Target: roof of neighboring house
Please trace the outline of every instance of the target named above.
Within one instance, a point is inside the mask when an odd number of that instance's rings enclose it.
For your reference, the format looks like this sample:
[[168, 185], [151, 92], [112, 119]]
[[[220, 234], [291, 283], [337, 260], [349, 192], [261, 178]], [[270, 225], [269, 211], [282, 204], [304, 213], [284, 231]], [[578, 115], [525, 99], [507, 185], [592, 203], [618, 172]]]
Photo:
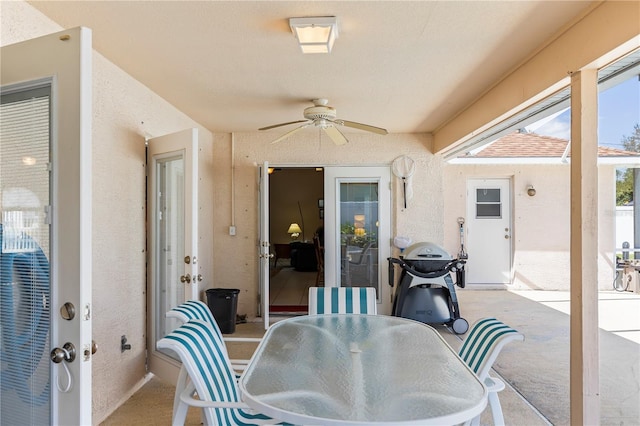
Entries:
[[[555, 158], [562, 157], [569, 143], [569, 140], [531, 133], [525, 133], [515, 132], [498, 139], [474, 154], [469, 153], [462, 158]], [[640, 153], [602, 146], [598, 146], [598, 157], [640, 157]], [[571, 149], [569, 148], [569, 158]]]

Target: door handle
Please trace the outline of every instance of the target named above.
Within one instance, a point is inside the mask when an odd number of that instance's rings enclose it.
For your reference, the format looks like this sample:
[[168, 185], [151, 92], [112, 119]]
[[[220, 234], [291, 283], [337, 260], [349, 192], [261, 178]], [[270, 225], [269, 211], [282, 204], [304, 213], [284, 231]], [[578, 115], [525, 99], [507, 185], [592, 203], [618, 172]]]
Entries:
[[72, 343], [68, 342], [63, 345], [62, 349], [58, 347], [52, 350], [50, 354], [51, 360], [55, 363], [61, 363], [62, 361], [71, 362], [75, 360], [76, 355], [76, 351], [75, 347]]
[[67, 376], [67, 383], [65, 387], [61, 385], [59, 375], [56, 384], [58, 390], [63, 393], [67, 393], [71, 390], [73, 383], [72, 376], [68, 367], [66, 364], [74, 361], [76, 357], [76, 351], [75, 347], [72, 343], [68, 342], [63, 345], [63, 348], [56, 347], [51, 351], [50, 356], [51, 361], [57, 364], [61, 364]]
[[190, 283], [191, 281], [191, 275], [189, 274], [185, 274], [187, 275], [182, 275], [180, 278], [181, 283]]

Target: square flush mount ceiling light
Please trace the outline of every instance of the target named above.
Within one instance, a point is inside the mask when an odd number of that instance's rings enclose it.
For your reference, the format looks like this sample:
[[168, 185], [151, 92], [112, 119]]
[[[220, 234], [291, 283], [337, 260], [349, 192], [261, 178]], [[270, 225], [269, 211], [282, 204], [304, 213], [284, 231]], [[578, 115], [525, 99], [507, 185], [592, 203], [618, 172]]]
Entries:
[[335, 40], [338, 36], [337, 21], [337, 17], [317, 17], [295, 18], [290, 18], [290, 26], [292, 31], [296, 37], [303, 53], [330, 53]]

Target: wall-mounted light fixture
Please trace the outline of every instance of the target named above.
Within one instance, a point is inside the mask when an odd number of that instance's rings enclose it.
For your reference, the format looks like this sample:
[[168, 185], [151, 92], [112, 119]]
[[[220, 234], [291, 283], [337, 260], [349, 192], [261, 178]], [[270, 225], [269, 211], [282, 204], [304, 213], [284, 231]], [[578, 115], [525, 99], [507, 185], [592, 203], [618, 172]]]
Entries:
[[528, 185], [527, 188], [527, 194], [532, 197], [536, 195], [536, 189], [532, 186], [534, 185]]
[[338, 37], [337, 18], [333, 16], [319, 17], [290, 18], [290, 26], [292, 31], [297, 39], [303, 53], [330, 53], [336, 38]]

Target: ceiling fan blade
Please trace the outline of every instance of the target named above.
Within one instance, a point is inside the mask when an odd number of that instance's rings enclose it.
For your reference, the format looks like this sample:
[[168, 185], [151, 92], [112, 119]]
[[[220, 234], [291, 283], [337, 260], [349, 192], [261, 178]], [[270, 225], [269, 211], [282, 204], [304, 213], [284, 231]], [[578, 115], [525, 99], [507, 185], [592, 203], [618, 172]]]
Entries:
[[347, 143], [348, 141], [344, 135], [334, 126], [323, 127], [324, 130], [327, 134], [333, 141], [336, 145], [342, 145]]
[[279, 142], [287, 138], [312, 124], [312, 122], [307, 122], [307, 123], [292, 130], [284, 134], [278, 138], [271, 142], [271, 144], [274, 144]]
[[283, 123], [273, 125], [260, 128], [258, 130], [262, 131], [263, 130], [267, 130], [283, 126], [299, 123], [307, 122], [309, 120], [298, 120], [296, 121], [295, 121]]
[[349, 127], [358, 129], [375, 133], [382, 135], [388, 134], [388, 131], [386, 129], [356, 122], [344, 120], [335, 120], [336, 123]]

